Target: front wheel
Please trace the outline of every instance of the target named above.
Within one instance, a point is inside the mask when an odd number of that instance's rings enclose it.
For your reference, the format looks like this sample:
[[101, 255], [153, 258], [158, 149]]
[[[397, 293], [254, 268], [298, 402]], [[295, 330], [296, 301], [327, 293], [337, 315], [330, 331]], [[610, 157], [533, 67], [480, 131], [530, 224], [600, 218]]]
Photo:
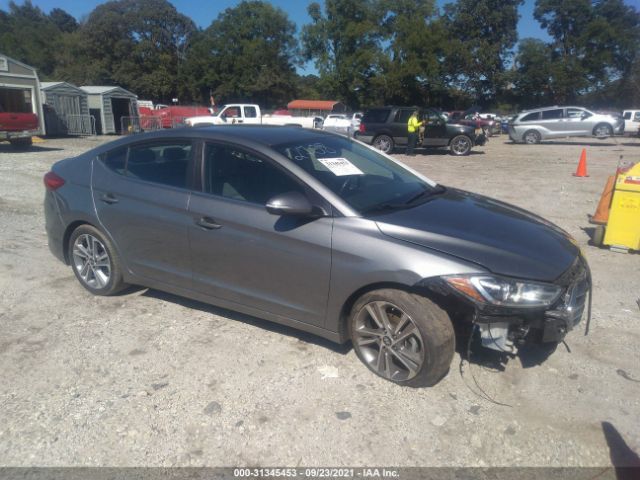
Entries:
[[375, 138], [373, 142], [373, 146], [384, 153], [389, 154], [393, 151], [394, 145], [393, 139], [389, 136], [384, 134], [383, 135], [379, 135]]
[[461, 156], [468, 155], [471, 150], [473, 145], [472, 141], [468, 136], [464, 135], [458, 135], [451, 140], [450, 145], [450, 154], [457, 156]]
[[455, 338], [453, 327], [447, 314], [435, 304], [425, 297], [399, 290], [385, 289], [370, 292], [362, 296], [353, 306], [349, 319], [349, 329], [355, 352], [359, 359], [372, 371], [383, 378], [403, 386], [416, 387], [435, 385], [448, 371], [454, 354]]
[[613, 136], [613, 129], [610, 125], [604, 124], [600, 124], [595, 127], [593, 132], [594, 136], [600, 139], [604, 139]]
[[97, 229], [89, 225], [82, 225], [73, 232], [70, 238], [68, 246], [68, 257], [76, 277], [82, 286], [93, 294], [103, 296], [112, 295], [124, 289], [126, 285], [123, 281], [121, 263], [117, 253], [107, 238]]

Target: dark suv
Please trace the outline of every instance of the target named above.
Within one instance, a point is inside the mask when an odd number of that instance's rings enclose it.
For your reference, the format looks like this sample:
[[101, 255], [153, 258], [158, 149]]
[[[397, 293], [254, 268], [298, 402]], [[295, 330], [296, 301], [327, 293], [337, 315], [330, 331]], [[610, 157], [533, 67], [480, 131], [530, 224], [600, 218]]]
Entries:
[[456, 124], [449, 124], [439, 110], [428, 108], [416, 109], [416, 107], [400, 107], [388, 106], [369, 109], [363, 117], [359, 129], [355, 135], [356, 139], [369, 144], [386, 153], [391, 153], [396, 146], [406, 146], [408, 142], [407, 122], [412, 113], [418, 109], [420, 119], [427, 120], [423, 141], [417, 146], [428, 147], [448, 147], [452, 155], [468, 155], [474, 145], [484, 145], [486, 138], [483, 134], [476, 135], [473, 127]]

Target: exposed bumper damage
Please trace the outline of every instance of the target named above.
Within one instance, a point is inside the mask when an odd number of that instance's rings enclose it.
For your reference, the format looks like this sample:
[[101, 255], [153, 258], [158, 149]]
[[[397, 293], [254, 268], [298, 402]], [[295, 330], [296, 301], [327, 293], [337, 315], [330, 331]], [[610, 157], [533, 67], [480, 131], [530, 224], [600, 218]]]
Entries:
[[[477, 332], [483, 347], [513, 355], [518, 354], [518, 347], [527, 343], [550, 344], [562, 342], [567, 334], [579, 324], [586, 310], [590, 314], [591, 277], [587, 263], [579, 256], [571, 268], [553, 283], [565, 288], [560, 297], [549, 309], [507, 308], [478, 303], [461, 296], [443, 282], [430, 282], [424, 285], [442, 295], [442, 287], [447, 291], [447, 295], [453, 295], [457, 298], [463, 298], [470, 308], [467, 314]], [[588, 319], [586, 328], [588, 332]]]

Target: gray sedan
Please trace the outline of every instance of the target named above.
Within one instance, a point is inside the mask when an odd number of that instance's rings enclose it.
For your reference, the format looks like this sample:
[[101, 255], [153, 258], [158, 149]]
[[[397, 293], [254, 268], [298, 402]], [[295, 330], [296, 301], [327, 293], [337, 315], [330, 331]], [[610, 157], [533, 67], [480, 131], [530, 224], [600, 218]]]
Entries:
[[80, 284], [94, 295], [114, 295], [130, 283], [163, 290], [301, 329], [341, 343], [351, 341], [357, 355], [370, 370], [386, 379], [407, 386], [433, 385], [447, 373], [453, 356], [456, 334], [478, 339], [480, 345], [514, 355], [523, 342], [559, 343], [581, 318], [590, 284], [588, 267], [573, 239], [559, 228], [523, 210], [500, 202], [437, 184], [386, 155], [350, 138], [324, 132], [291, 127], [226, 126], [158, 132], [125, 138], [55, 164], [45, 176], [45, 216], [50, 249], [57, 258], [71, 266]]

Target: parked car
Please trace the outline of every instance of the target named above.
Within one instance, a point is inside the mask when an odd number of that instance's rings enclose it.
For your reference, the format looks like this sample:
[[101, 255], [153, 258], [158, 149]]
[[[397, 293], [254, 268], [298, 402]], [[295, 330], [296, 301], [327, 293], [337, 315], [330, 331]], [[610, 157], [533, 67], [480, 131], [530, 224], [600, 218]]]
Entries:
[[[389, 106], [374, 108], [366, 111], [362, 119], [359, 129], [355, 134], [355, 138], [376, 148], [386, 153], [390, 153], [398, 146], [405, 147], [408, 143], [407, 121], [416, 108], [414, 107], [405, 107]], [[447, 122], [443, 116], [435, 109], [425, 108], [427, 109], [418, 109], [420, 117], [428, 121], [425, 128], [424, 139], [420, 147], [448, 147], [452, 155], [468, 155], [475, 145], [484, 145], [486, 138], [483, 134], [476, 135], [475, 128]]]
[[70, 266], [81, 285], [95, 295], [113, 295], [130, 283], [163, 290], [301, 329], [340, 343], [351, 341], [358, 357], [370, 370], [388, 380], [407, 386], [434, 385], [448, 371], [454, 352], [454, 327], [476, 331], [485, 347], [515, 354], [520, 344], [530, 342], [559, 343], [581, 318], [590, 284], [589, 269], [575, 241], [566, 232], [525, 210], [488, 198], [438, 184], [375, 149], [347, 137], [316, 130], [289, 127], [229, 126], [160, 131], [127, 137], [54, 164], [44, 178], [46, 189], [44, 208], [50, 251]]
[[624, 133], [630, 135], [637, 135], [640, 130], [640, 110], [623, 110], [623, 117], [625, 122]]
[[622, 117], [609, 114], [598, 114], [581, 107], [569, 106], [565, 107], [559, 106], [554, 106], [524, 111], [518, 114], [509, 125], [509, 135], [512, 141], [519, 143], [536, 144], [548, 139], [571, 137], [594, 136], [598, 138], [605, 138], [624, 132], [625, 121]]
[[481, 116], [484, 114], [477, 114], [480, 115], [476, 118], [475, 112], [471, 110], [464, 111], [453, 111], [448, 113], [447, 121], [451, 123], [470, 126], [483, 133], [487, 136], [491, 136], [495, 134], [500, 134], [500, 125], [498, 120]]
[[187, 118], [184, 122], [186, 126], [204, 126], [234, 124], [240, 123], [258, 125], [262, 124], [267, 125], [281, 125], [297, 126], [309, 128], [322, 128], [323, 117], [313, 116], [308, 117], [277, 114], [263, 114], [259, 105], [253, 104], [229, 104], [224, 106], [214, 114], [210, 115], [203, 115]]
[[354, 130], [352, 120], [348, 118], [346, 114], [329, 114], [324, 120], [322, 125], [322, 129], [325, 130], [349, 136], [353, 134]]

